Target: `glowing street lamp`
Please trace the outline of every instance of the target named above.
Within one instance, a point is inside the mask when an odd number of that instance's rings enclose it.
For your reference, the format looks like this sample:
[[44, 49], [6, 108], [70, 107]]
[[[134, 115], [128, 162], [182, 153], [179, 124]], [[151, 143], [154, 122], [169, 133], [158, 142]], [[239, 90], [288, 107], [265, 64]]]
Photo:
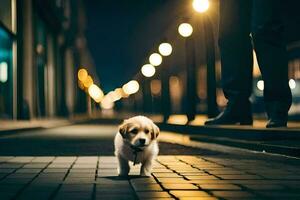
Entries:
[[209, 7], [209, 1], [207, 0], [194, 0], [192, 5], [193, 5], [194, 10], [197, 12], [202, 13], [207, 11]]
[[97, 85], [93, 84], [88, 88], [88, 92], [91, 98], [93, 98], [98, 104], [101, 101], [104, 95], [102, 91]]
[[157, 53], [154, 53], [150, 55], [149, 60], [150, 64], [154, 66], [159, 66], [162, 62], [162, 56], [161, 55]]
[[150, 64], [146, 64], [142, 66], [141, 70], [142, 74], [146, 77], [151, 77], [155, 74], [156, 70], [154, 66]]
[[193, 27], [188, 23], [183, 23], [179, 25], [178, 30], [179, 34], [184, 37], [188, 37], [191, 36], [192, 32], [193, 34]]
[[84, 82], [87, 77], [88, 77], [88, 73], [87, 70], [83, 69], [79, 69], [81, 70], [78, 70], [78, 79], [82, 82]]
[[167, 56], [171, 55], [172, 51], [172, 47], [171, 44], [167, 43], [163, 43], [159, 45], [159, 53], [164, 56]]
[[139, 88], [139, 83], [137, 81], [133, 80], [131, 81], [130, 81], [122, 87], [123, 90], [125, 94], [130, 95], [135, 93], [138, 92]]
[[93, 81], [92, 77], [88, 75], [87, 77], [83, 82], [83, 84], [85, 88], [89, 88], [93, 83]]

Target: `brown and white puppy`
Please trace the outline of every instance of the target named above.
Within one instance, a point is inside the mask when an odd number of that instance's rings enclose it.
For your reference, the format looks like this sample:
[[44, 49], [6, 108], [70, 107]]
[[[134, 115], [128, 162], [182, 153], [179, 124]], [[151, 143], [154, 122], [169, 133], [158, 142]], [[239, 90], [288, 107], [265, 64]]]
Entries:
[[118, 170], [119, 176], [127, 176], [129, 172], [130, 168], [128, 162], [131, 161], [135, 163], [141, 163], [140, 176], [151, 176], [152, 162], [157, 157], [159, 150], [157, 140], [156, 140], [160, 132], [158, 127], [154, 124], [152, 120], [144, 116], [136, 116], [131, 118], [127, 119], [120, 125], [119, 130], [115, 137], [114, 141], [115, 149], [115, 154], [118, 159], [119, 165]]

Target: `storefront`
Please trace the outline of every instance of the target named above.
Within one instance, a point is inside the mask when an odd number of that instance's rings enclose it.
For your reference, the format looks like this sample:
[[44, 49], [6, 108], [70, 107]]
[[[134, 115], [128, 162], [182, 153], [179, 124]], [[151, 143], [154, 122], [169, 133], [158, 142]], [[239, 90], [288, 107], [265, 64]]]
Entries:
[[15, 52], [14, 54], [15, 32], [14, 23], [13, 23], [15, 16], [14, 17], [15, 11], [15, 1], [9, 0], [1, 0], [0, 15], [0, 119], [12, 119], [14, 116], [14, 74], [15, 70], [14, 69], [15, 65], [14, 60]]

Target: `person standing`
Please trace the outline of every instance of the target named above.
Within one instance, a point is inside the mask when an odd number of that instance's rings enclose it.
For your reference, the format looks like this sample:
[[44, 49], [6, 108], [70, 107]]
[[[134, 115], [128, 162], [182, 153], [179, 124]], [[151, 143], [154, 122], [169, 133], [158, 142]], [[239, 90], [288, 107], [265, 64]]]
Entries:
[[284, 0], [220, 0], [220, 14], [219, 37], [219, 42], [221, 61], [221, 75], [223, 92], [228, 102], [226, 108], [216, 118], [208, 119], [204, 125], [220, 125], [229, 124], [252, 125], [253, 121], [251, 108], [251, 104], [249, 98], [252, 92], [253, 49], [255, 50], [258, 62], [264, 83], [264, 101], [268, 120], [266, 128], [279, 127], [287, 127], [288, 111], [291, 105], [292, 97], [288, 82], [288, 65], [286, 45], [284, 39], [284, 30], [282, 5]]

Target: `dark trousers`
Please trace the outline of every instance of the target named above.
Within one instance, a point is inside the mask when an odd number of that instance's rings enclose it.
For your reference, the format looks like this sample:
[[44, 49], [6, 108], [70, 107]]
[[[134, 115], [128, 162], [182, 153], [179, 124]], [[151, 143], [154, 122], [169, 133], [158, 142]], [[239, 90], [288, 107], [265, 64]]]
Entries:
[[253, 60], [252, 50], [254, 49], [256, 53], [258, 62], [264, 83], [264, 98], [268, 114], [277, 108], [283, 112], [287, 112], [291, 103], [291, 92], [288, 83], [288, 69], [286, 45], [283, 36], [284, 30], [282, 18], [281, 5], [285, 0], [220, 0], [220, 22], [219, 43], [221, 56], [222, 70], [222, 85], [225, 97], [229, 100], [229, 103], [235, 104], [235, 102], [242, 104], [249, 101], [249, 98], [252, 92], [252, 82]]

